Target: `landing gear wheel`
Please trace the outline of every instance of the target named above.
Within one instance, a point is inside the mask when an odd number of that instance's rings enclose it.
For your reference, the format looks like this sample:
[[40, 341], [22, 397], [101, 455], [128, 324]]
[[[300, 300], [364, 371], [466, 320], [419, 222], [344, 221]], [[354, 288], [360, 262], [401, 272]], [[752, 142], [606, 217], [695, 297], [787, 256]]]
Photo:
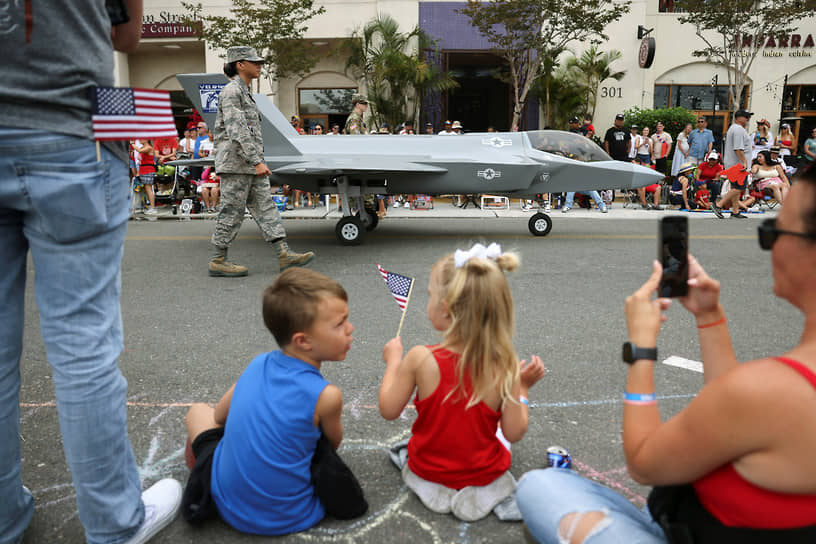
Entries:
[[336, 236], [343, 245], [359, 245], [362, 241], [364, 234], [364, 228], [363, 223], [358, 216], [349, 216], [341, 218], [338, 222], [335, 229]]
[[359, 214], [360, 219], [366, 231], [372, 231], [378, 226], [379, 218], [377, 214], [373, 209], [366, 207], [363, 212]]
[[552, 230], [552, 220], [547, 214], [541, 213], [535, 213], [530, 219], [528, 223], [528, 227], [531, 233], [536, 236], [545, 236]]

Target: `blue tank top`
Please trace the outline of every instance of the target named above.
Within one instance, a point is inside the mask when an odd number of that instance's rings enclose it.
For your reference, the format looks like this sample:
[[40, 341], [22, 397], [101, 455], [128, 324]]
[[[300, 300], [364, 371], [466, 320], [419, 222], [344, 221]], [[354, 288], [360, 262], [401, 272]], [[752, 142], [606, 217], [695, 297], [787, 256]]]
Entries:
[[325, 511], [311, 485], [310, 464], [321, 432], [314, 424], [314, 412], [317, 400], [328, 383], [316, 368], [300, 360], [276, 351], [260, 355], [252, 361], [237, 382], [233, 395], [223, 438], [216, 449], [213, 461], [211, 491], [221, 517], [237, 530], [253, 534], [278, 535], [300, 531], [312, 527], [324, 517]]

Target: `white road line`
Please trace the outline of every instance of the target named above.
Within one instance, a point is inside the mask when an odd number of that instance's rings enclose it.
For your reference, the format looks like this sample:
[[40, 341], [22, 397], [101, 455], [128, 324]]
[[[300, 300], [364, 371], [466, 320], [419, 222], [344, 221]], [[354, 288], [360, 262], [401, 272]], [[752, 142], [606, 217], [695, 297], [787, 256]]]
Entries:
[[676, 356], [671, 356], [663, 361], [663, 364], [673, 366], [690, 370], [701, 373], [703, 372], [703, 363], [699, 361], [690, 360], [682, 357]]

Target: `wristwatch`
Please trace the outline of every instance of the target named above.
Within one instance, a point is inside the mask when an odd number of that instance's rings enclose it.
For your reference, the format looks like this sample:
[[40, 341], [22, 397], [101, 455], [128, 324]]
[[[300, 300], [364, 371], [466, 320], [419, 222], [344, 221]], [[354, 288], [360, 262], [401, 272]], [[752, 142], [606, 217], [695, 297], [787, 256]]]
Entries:
[[626, 342], [623, 344], [622, 355], [622, 360], [628, 364], [632, 364], [636, 361], [642, 359], [657, 361], [657, 348], [645, 348], [639, 347], [632, 342]]

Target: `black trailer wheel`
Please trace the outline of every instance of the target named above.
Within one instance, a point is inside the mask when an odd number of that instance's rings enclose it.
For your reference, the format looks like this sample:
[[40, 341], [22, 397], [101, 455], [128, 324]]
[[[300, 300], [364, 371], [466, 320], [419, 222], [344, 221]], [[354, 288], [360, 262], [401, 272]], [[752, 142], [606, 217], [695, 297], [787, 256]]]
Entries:
[[358, 216], [349, 216], [341, 218], [338, 222], [335, 229], [336, 236], [343, 245], [358, 245], [362, 242], [364, 235], [364, 227], [362, 222]]
[[531, 233], [536, 236], [546, 236], [552, 230], [552, 220], [547, 214], [541, 213], [535, 213], [530, 219], [528, 223], [528, 227]]

